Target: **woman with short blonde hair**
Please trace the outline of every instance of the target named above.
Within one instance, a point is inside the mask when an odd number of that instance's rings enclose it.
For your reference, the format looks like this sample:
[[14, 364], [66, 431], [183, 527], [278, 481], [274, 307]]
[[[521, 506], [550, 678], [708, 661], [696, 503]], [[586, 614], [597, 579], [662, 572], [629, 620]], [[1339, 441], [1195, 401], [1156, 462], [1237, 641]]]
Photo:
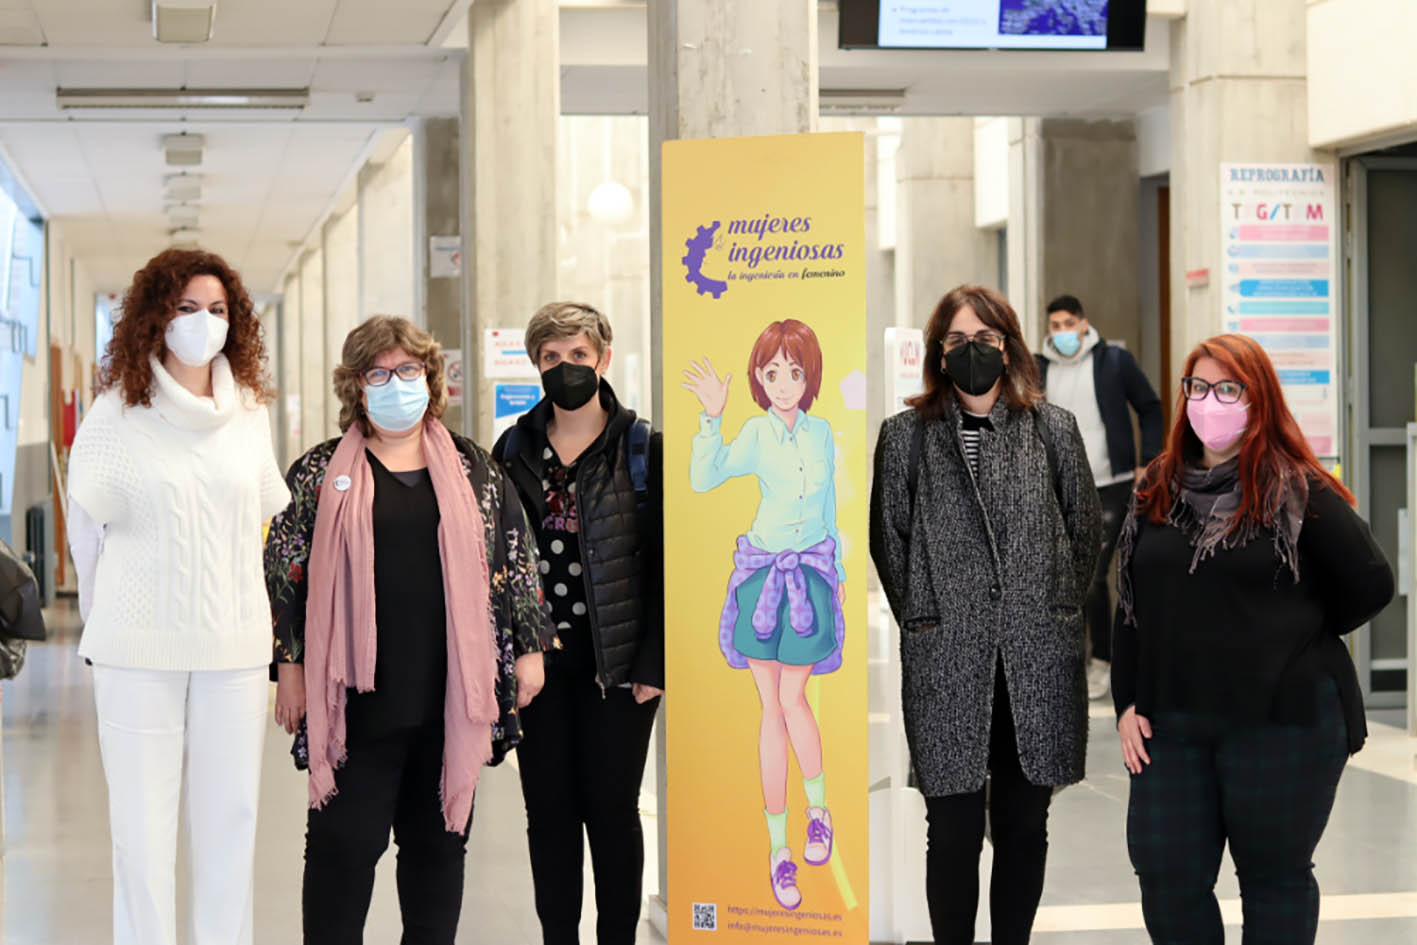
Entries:
[[296, 735], [295, 758], [309, 767], [309, 802], [303, 899], [305, 943], [360, 942], [377, 866], [392, 830], [399, 848], [397, 878], [406, 941], [452, 945], [461, 907], [466, 840], [480, 768], [500, 761], [520, 739], [519, 712], [542, 686], [541, 653], [555, 642], [541, 597], [535, 545], [515, 493], [485, 452], [438, 421], [447, 402], [440, 345], [407, 319], [376, 315], [349, 333], [334, 378], [343, 435], [310, 449], [288, 473], [293, 502], [273, 523], [266, 548], [266, 574], [276, 632], [277, 722]]

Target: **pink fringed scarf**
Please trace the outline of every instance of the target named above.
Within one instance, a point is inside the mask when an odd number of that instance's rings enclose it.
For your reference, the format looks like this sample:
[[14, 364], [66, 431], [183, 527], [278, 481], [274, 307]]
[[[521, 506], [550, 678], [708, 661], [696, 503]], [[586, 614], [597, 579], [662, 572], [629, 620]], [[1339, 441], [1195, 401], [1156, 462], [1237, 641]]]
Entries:
[[[374, 482], [366, 454], [366, 439], [356, 422], [345, 433], [327, 467], [319, 498], [309, 571], [305, 651], [309, 753], [309, 798], [312, 808], [322, 807], [336, 792], [335, 770], [346, 758], [346, 703], [349, 686], [361, 692], [373, 691], [377, 653], [372, 512]], [[500, 714], [495, 691], [497, 669], [489, 603], [489, 579], [483, 519], [451, 435], [441, 423], [431, 419], [424, 427], [425, 454], [440, 513], [438, 533], [447, 616], [448, 671], [444, 710], [445, 734], [441, 797], [446, 830], [460, 833], [468, 824], [481, 768], [492, 756], [492, 726]]]

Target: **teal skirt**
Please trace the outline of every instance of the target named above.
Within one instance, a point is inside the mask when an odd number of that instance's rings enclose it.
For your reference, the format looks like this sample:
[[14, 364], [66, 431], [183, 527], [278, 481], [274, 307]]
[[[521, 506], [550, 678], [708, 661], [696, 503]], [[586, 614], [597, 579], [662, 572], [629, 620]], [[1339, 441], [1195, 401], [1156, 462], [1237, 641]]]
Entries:
[[771, 569], [766, 568], [744, 581], [736, 590], [738, 613], [732, 644], [745, 657], [753, 660], [774, 661], [793, 666], [813, 666], [829, 657], [836, 648], [835, 609], [832, 587], [821, 575], [808, 568], [802, 569], [813, 614], [812, 630], [803, 637], [789, 625], [789, 597], [785, 592], [779, 605], [775, 629], [767, 639], [760, 639], [752, 623], [758, 601]]

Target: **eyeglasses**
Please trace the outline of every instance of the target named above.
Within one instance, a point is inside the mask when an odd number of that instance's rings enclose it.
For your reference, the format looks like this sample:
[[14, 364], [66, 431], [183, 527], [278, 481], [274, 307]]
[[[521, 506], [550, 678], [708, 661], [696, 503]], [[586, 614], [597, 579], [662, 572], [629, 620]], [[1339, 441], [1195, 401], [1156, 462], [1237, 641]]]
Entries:
[[993, 347], [1003, 349], [1006, 339], [1004, 335], [992, 330], [985, 329], [975, 332], [972, 336], [962, 332], [950, 332], [945, 335], [944, 344], [945, 350], [952, 350], [971, 342], [982, 342]]
[[1212, 382], [1196, 377], [1183, 377], [1181, 380], [1182, 390], [1186, 398], [1195, 401], [1204, 400], [1212, 390], [1218, 403], [1231, 404], [1239, 400], [1247, 388], [1243, 382], [1228, 379]]
[[372, 387], [379, 387], [388, 383], [395, 374], [403, 381], [411, 381], [423, 377], [426, 373], [426, 365], [421, 362], [406, 362], [391, 370], [387, 368], [377, 367], [365, 371], [362, 375], [365, 384]]

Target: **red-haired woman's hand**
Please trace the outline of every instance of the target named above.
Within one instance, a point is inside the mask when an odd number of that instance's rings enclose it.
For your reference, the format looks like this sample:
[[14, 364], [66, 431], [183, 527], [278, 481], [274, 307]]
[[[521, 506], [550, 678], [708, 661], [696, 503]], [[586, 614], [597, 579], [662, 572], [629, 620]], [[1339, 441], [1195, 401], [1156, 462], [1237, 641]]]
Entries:
[[1136, 713], [1135, 705], [1128, 707], [1119, 719], [1117, 727], [1120, 739], [1125, 767], [1134, 775], [1141, 774], [1144, 765], [1151, 763], [1145, 743], [1153, 734], [1149, 719]]
[[699, 400], [704, 411], [710, 418], [716, 418], [722, 415], [726, 406], [732, 375], [726, 375], [721, 379], [706, 357], [701, 364], [691, 361], [691, 369], [686, 369], [683, 373], [686, 380], [681, 385], [684, 389], [694, 393]]

